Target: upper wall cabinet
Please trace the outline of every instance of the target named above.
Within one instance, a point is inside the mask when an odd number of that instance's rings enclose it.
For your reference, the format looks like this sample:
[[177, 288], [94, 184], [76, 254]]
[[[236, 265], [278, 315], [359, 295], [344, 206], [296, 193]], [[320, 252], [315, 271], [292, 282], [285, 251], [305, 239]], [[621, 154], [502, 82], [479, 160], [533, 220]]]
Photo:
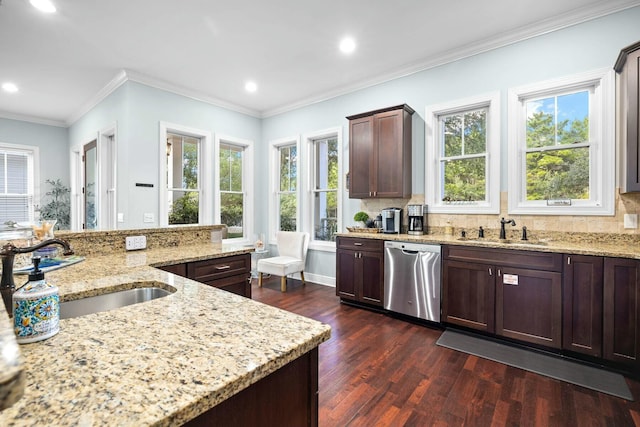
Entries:
[[350, 170], [349, 197], [358, 199], [367, 198], [410, 198], [412, 174], [411, 161], [411, 150], [412, 120], [411, 115], [415, 112], [407, 104], [396, 106], [360, 114], [348, 116], [350, 135], [349, 162]]
[[640, 192], [640, 141], [639, 137], [640, 115], [639, 105], [640, 97], [640, 41], [632, 45], [622, 49], [614, 67], [618, 75], [618, 126], [617, 131], [621, 149], [621, 192]]

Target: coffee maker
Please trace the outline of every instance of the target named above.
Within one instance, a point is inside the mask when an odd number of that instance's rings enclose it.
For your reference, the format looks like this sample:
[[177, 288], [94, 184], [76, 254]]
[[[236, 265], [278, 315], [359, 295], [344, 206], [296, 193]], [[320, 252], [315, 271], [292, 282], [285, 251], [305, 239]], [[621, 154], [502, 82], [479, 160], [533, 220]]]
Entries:
[[408, 223], [408, 234], [413, 235], [421, 235], [426, 234], [427, 230], [427, 205], [407, 205]]

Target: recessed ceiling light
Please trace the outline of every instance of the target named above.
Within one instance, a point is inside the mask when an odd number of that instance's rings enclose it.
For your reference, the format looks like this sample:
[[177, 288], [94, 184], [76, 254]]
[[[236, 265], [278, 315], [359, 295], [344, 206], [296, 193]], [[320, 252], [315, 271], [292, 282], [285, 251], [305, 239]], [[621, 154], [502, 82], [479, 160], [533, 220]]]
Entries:
[[340, 42], [339, 47], [342, 52], [346, 54], [350, 54], [351, 53], [355, 50], [356, 46], [355, 40], [353, 38], [349, 37], [344, 37]]
[[253, 93], [257, 91], [257, 85], [256, 83], [252, 81], [248, 81], [245, 85], [245, 90], [251, 93]]
[[53, 3], [49, 0], [30, 0], [31, 5], [33, 6], [42, 12], [47, 13], [54, 13], [56, 12], [56, 8]]
[[18, 92], [18, 87], [14, 83], [8, 82], [6, 82], [2, 84], [2, 89], [7, 92], [10, 93], [14, 93]]

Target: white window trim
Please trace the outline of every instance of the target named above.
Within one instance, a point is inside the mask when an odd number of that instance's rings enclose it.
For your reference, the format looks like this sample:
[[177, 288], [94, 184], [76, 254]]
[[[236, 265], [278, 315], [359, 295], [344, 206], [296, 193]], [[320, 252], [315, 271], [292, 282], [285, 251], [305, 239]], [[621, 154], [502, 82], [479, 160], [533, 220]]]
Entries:
[[[511, 88], [508, 93], [508, 146], [509, 152], [508, 179], [508, 214], [556, 215], [615, 215], [615, 76], [613, 69], [603, 68], [597, 70], [532, 84]], [[521, 143], [524, 137], [524, 127], [520, 126], [526, 111], [521, 99], [548, 94], [550, 95], [563, 90], [584, 87], [591, 85], [596, 85], [590, 108], [595, 109], [594, 120], [590, 120], [592, 144], [590, 154], [591, 162], [596, 162], [590, 173], [592, 201], [576, 201], [570, 206], [547, 206], [545, 201], [524, 201], [526, 186], [525, 172], [526, 168], [526, 159], [523, 153], [524, 149]]]
[[175, 133], [200, 139], [198, 173], [199, 171], [199, 225], [207, 225], [212, 224], [212, 203], [211, 199], [212, 189], [212, 173], [213, 165], [212, 142], [212, 134], [208, 131], [162, 121], [160, 123], [160, 132], [158, 156], [159, 168], [159, 227], [184, 227], [190, 225], [168, 225], [167, 189], [166, 146], [167, 133]]
[[38, 146], [25, 145], [0, 142], [0, 149], [7, 151], [14, 151], [24, 153], [30, 153], [32, 158], [32, 162], [28, 162], [28, 174], [31, 176], [32, 180], [29, 184], [29, 192], [32, 196], [32, 203], [29, 209], [29, 215], [30, 221], [35, 220], [35, 205], [42, 206], [42, 201], [40, 197], [40, 173], [39, 150]]
[[[338, 153], [342, 153], [343, 135], [342, 127], [339, 126], [318, 131], [307, 133], [303, 135], [303, 153], [298, 153], [305, 159], [306, 169], [304, 175], [299, 172], [299, 176], [303, 179], [304, 190], [302, 194], [300, 207], [302, 222], [299, 229], [308, 232], [310, 237], [309, 249], [321, 251], [332, 252], [336, 251], [336, 242], [314, 241], [313, 218], [313, 213], [311, 207], [313, 200], [313, 192], [312, 185], [315, 172], [315, 162], [312, 147], [315, 140], [331, 137], [337, 137]], [[343, 156], [338, 155], [338, 186], [337, 190], [338, 210], [337, 214], [338, 220], [337, 229], [342, 231], [342, 212], [343, 208], [342, 204], [343, 186]]]
[[[425, 176], [426, 202], [429, 206], [429, 212], [436, 213], [483, 214], [495, 214], [500, 213], [500, 91], [425, 107]], [[487, 119], [487, 137], [486, 156], [487, 190], [488, 200], [484, 202], [457, 204], [445, 204], [437, 197], [439, 193], [438, 188], [440, 184], [440, 167], [439, 163], [440, 153], [440, 147], [437, 143], [439, 130], [438, 117], [444, 115], [478, 108], [488, 108]]]
[[279, 217], [277, 198], [277, 194], [279, 186], [279, 148], [284, 146], [295, 145], [297, 152], [297, 190], [296, 199], [297, 203], [296, 216], [296, 223], [299, 230], [301, 223], [301, 199], [300, 195], [301, 183], [301, 170], [300, 165], [301, 161], [300, 142], [300, 136], [296, 135], [291, 137], [280, 138], [269, 142], [269, 162], [270, 160], [269, 169], [271, 171], [269, 182], [269, 193], [270, 195], [268, 203], [269, 214], [268, 219], [268, 239], [269, 244], [276, 244], [276, 233], [279, 229], [278, 221]]
[[220, 167], [219, 163], [220, 149], [220, 144], [228, 144], [238, 146], [243, 148], [243, 169], [242, 174], [244, 198], [245, 204], [243, 212], [243, 227], [244, 237], [240, 238], [224, 239], [224, 242], [244, 244], [247, 243], [253, 243], [252, 239], [254, 227], [254, 184], [252, 171], [254, 170], [254, 141], [243, 139], [230, 136], [216, 134], [214, 142], [214, 151], [212, 159], [215, 159], [213, 168], [215, 175], [213, 218], [215, 223], [221, 224], [221, 204], [219, 184], [220, 182]]

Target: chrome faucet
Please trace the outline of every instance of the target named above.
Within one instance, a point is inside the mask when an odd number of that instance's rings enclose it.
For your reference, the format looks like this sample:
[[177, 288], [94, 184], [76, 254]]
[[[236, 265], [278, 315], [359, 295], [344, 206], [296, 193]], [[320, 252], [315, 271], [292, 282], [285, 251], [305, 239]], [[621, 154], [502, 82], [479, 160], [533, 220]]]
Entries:
[[499, 239], [504, 240], [506, 239], [506, 234], [505, 225], [507, 224], [511, 224], [512, 226], [516, 226], [516, 224], [515, 220], [511, 219], [509, 220], [505, 220], [503, 216], [500, 221], [501, 225], [500, 234]]
[[13, 271], [14, 259], [16, 254], [28, 253], [53, 244], [58, 244], [62, 246], [64, 250], [63, 254], [66, 256], [75, 254], [69, 243], [64, 240], [55, 238], [46, 240], [33, 246], [21, 248], [16, 246], [9, 242], [0, 248], [0, 255], [2, 259], [2, 276], [0, 282], [0, 292], [8, 314], [11, 316], [12, 306], [12, 296], [16, 289], [13, 277]]

